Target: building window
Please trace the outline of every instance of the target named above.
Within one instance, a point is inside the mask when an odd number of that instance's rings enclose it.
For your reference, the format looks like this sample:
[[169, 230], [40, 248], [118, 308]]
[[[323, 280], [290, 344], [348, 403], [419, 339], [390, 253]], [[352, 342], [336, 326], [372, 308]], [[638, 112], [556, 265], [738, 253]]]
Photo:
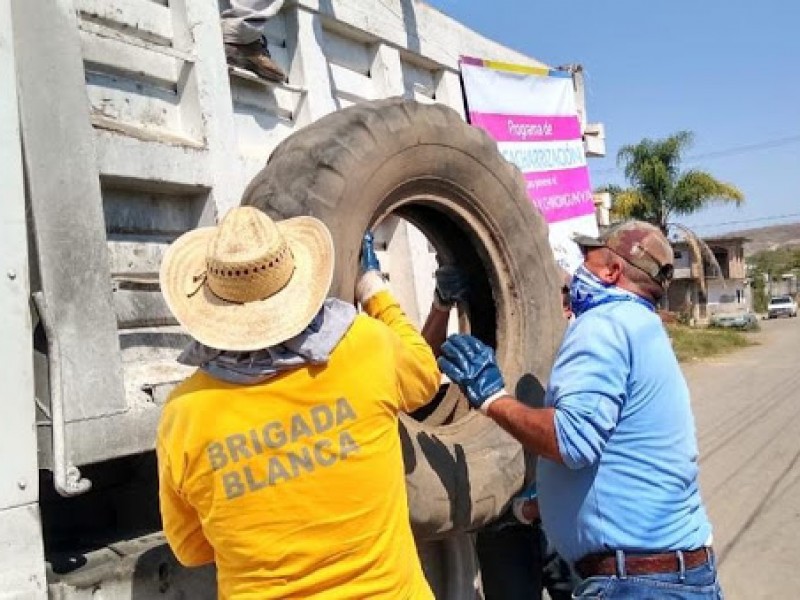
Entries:
[[683, 255], [682, 251], [678, 250], [675, 250], [674, 253], [674, 258], [677, 259], [682, 259], [683, 257]]

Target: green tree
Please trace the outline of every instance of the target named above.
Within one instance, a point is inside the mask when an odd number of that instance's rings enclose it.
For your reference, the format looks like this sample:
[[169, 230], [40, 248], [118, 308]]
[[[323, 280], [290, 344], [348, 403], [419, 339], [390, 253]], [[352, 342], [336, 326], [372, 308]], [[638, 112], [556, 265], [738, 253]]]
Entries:
[[800, 248], [788, 246], [770, 250], [763, 250], [751, 256], [747, 261], [751, 269], [760, 271], [767, 274], [772, 278], [778, 277], [783, 274], [791, 272], [800, 268]]
[[753, 311], [761, 313], [766, 312], [768, 301], [768, 294], [765, 284], [764, 273], [758, 270], [754, 270], [751, 275], [753, 306]]
[[800, 277], [800, 247], [783, 247], [772, 250], [763, 250], [748, 258], [747, 263], [750, 276], [753, 286], [754, 308], [757, 312], [765, 312], [772, 289], [765, 286], [765, 279], [771, 282], [778, 281], [784, 276], [790, 274]]
[[674, 215], [686, 215], [698, 212], [712, 203], [732, 203], [738, 206], [744, 201], [743, 193], [733, 185], [719, 181], [705, 171], [694, 169], [682, 169], [681, 165], [686, 151], [693, 142], [692, 132], [682, 131], [662, 139], [652, 140], [646, 138], [636, 144], [622, 146], [617, 155], [617, 164], [622, 167], [630, 187], [609, 186], [602, 191], [609, 191], [612, 197], [612, 213], [618, 218], [633, 218], [647, 221], [658, 226], [666, 233]]

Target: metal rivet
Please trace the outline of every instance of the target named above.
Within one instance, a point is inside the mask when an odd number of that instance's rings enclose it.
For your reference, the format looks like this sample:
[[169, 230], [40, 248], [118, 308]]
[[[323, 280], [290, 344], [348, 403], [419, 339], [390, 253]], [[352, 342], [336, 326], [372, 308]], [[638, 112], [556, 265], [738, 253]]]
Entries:
[[17, 485], [18, 486], [20, 490], [25, 490], [27, 487], [27, 481], [23, 479], [19, 479], [21, 480], [18, 480]]
[[7, 273], [8, 278], [12, 280], [14, 280], [16, 277], [17, 276], [15, 271], [13, 270], [9, 270]]

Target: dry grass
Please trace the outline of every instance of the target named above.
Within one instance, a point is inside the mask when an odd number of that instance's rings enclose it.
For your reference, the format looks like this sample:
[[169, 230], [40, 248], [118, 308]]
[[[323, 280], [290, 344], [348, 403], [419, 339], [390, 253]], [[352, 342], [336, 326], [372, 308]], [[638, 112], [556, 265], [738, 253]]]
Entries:
[[729, 329], [701, 328], [696, 328], [675, 324], [664, 325], [671, 339], [676, 356], [680, 362], [701, 359], [730, 352], [737, 349], [751, 345], [755, 343], [748, 334]]

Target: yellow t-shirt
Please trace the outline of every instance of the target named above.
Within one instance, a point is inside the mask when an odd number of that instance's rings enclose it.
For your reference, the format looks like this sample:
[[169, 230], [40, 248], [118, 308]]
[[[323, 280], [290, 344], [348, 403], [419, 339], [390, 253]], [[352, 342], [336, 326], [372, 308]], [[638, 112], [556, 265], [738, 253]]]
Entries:
[[440, 379], [433, 353], [390, 295], [382, 291], [368, 301], [364, 309], [375, 318], [360, 314], [332, 353], [327, 365], [301, 367], [278, 375], [258, 385], [229, 384], [198, 371], [175, 389], [163, 410], [157, 437], [161, 509], [165, 534], [178, 560], [187, 566], [216, 562], [220, 599], [270, 599], [433, 599], [418, 559], [410, 527], [398, 425], [398, 411], [410, 412], [426, 403], [435, 395]]

